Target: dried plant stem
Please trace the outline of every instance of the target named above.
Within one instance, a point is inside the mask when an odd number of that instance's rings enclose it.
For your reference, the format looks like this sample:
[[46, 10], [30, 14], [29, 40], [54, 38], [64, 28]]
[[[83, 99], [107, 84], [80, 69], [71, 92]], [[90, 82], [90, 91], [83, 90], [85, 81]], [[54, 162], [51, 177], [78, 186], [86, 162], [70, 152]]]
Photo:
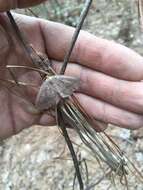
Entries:
[[47, 71], [49, 68], [50, 62], [49, 64], [48, 56], [46, 60], [47, 61], [43, 61], [42, 57], [36, 53], [36, 52], [30, 44], [29, 46], [29, 44], [26, 40], [24, 36], [20, 30], [13, 16], [10, 11], [7, 11], [7, 15], [14, 31], [15, 31], [17, 37], [19, 42], [21, 43], [23, 47], [28, 58], [30, 59], [34, 66], [39, 67], [37, 68], [42, 68], [42, 69]]
[[7, 10], [7, 15], [9, 19], [11, 24], [13, 27], [14, 31], [15, 31], [17, 36], [19, 40], [22, 44], [23, 46], [26, 51], [27, 53], [28, 51], [28, 55], [31, 51], [31, 49], [27, 47], [27, 45], [25, 44], [27, 44], [24, 38], [17, 25], [14, 18], [9, 10], [8, 12]]
[[82, 179], [80, 170], [79, 165], [79, 164], [76, 154], [74, 150], [74, 148], [71, 141], [69, 136], [65, 125], [64, 122], [63, 114], [61, 112], [60, 103], [57, 107], [57, 120], [58, 120], [57, 122], [59, 126], [62, 131], [64, 137], [70, 151], [73, 161], [76, 172], [76, 176], [77, 176], [80, 188], [80, 190], [84, 190], [84, 185]]
[[65, 56], [64, 60], [63, 65], [60, 72], [61, 75], [64, 74], [68, 63], [72, 52], [76, 42], [79, 35], [79, 33], [83, 25], [85, 19], [87, 15], [89, 10], [92, 3], [92, 0], [86, 0], [86, 2], [83, 10], [80, 16], [78, 25], [77, 26], [73, 36], [72, 40], [70, 44], [70, 46]]
[[138, 10], [139, 20], [142, 33], [143, 31], [143, 0], [137, 0]]

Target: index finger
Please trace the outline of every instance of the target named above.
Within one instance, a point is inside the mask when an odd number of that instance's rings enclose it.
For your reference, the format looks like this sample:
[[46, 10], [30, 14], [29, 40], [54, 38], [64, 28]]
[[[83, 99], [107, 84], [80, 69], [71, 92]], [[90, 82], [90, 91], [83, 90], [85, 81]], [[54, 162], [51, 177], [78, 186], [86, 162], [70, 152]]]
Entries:
[[18, 8], [22, 8], [35, 5], [45, 1], [46, 0], [0, 0], [0, 10], [1, 12], [10, 10], [11, 9]]
[[[87, 32], [81, 31], [78, 39], [72, 54], [70, 62], [74, 62], [98, 71], [102, 72], [106, 74], [123, 80], [138, 81], [143, 80], [143, 57], [134, 51], [124, 46], [111, 41], [99, 38]], [[46, 52], [50, 59], [53, 59], [59, 61], [63, 61], [64, 57], [71, 42], [72, 37], [75, 29], [71, 27], [61, 24], [48, 21], [41, 19], [33, 18], [26, 16], [15, 14], [15, 18], [20, 27], [23, 31], [23, 32], [27, 33], [27, 38], [31, 44], [39, 50], [41, 47], [45, 54]]]
[[[137, 81], [143, 79], [143, 57], [134, 51], [124, 46], [111, 41], [99, 38], [87, 32], [81, 31], [71, 57], [71, 62], [75, 62], [96, 70], [100, 71], [104, 73], [120, 79]], [[74, 32], [74, 28], [70, 27], [60, 24], [41, 20], [40, 23], [41, 29], [47, 49], [47, 52], [50, 57], [59, 60], [57, 61], [62, 61], [69, 46]]]

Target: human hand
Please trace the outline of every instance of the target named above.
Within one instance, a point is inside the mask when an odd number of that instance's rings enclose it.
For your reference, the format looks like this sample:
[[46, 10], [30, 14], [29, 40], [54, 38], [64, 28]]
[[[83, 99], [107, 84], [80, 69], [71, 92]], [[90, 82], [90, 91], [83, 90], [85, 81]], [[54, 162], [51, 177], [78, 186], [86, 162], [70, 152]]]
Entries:
[[[69, 64], [66, 71], [66, 75], [76, 76], [80, 77], [81, 83], [79, 91], [76, 95], [82, 105], [90, 116], [98, 120], [106, 123], [110, 123], [127, 128], [135, 129], [141, 127], [142, 127], [143, 115], [143, 93], [142, 89], [143, 85], [141, 81], [143, 78], [143, 58], [133, 51], [116, 43], [98, 38], [86, 32], [82, 31], [79, 37], [71, 57], [71, 64]], [[66, 51], [70, 43], [74, 30], [73, 28], [64, 25], [43, 20], [15, 14], [15, 18], [21, 30], [25, 35], [30, 44], [32, 44], [36, 51], [48, 55], [50, 59], [54, 60], [53, 67], [58, 72], [64, 57]], [[6, 137], [12, 135], [14, 127], [17, 132], [33, 124], [50, 125], [55, 124], [53, 118], [45, 114], [39, 116], [30, 112], [32, 105], [28, 104], [31, 102], [34, 104], [37, 91], [30, 86], [26, 88], [27, 102], [23, 102], [21, 98], [10, 93], [6, 89], [1, 86], [0, 103], [1, 107], [0, 114], [0, 126], [1, 130], [0, 137]], [[0, 20], [1, 26], [0, 30], [1, 50], [1, 71], [0, 75], [2, 79], [6, 79], [9, 77], [6, 69], [6, 64], [23, 65], [32, 65], [27, 59], [14, 37], [13, 43], [8, 43], [8, 36], [12, 34], [14, 36], [13, 32], [10, 28], [6, 16], [2, 15]], [[20, 70], [16, 73], [18, 81], [26, 81], [27, 83], [31, 82], [40, 85], [41, 83], [40, 77], [34, 72], [21, 72]]]

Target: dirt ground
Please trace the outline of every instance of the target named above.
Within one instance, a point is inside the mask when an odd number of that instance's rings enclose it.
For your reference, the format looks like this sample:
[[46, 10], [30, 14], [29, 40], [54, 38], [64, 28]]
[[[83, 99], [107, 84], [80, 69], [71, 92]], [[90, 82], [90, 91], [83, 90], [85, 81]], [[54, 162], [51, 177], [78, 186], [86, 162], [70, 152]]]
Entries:
[[[64, 141], [63, 137], [61, 136], [57, 127], [48, 127], [34, 126], [29, 129], [27, 129], [15, 136], [4, 141], [0, 141], [0, 169], [1, 173], [0, 178], [0, 190], [72, 190], [74, 175], [74, 170], [72, 162]], [[89, 31], [98, 36], [117, 41], [118, 42], [130, 47], [143, 55], [143, 43], [142, 35], [139, 29], [137, 11], [135, 0], [96, 0], [93, 4], [92, 9], [84, 26], [84, 29]], [[107, 133], [112, 136], [116, 142], [130, 159], [143, 174], [143, 130], [133, 132], [126, 129], [121, 129], [115, 126], [111, 126], [107, 129]], [[86, 160], [89, 168], [89, 181], [93, 186], [88, 189], [95, 190], [104, 190], [109, 189], [111, 190], [116, 189], [120, 190], [127, 189], [117, 179], [116, 184], [116, 188], [109, 177], [104, 177], [104, 173], [95, 159], [90, 152], [85, 150], [84, 145], [79, 152], [79, 147], [75, 145], [78, 155], [83, 161]], [[134, 173], [128, 176], [130, 190], [143, 190], [143, 184], [135, 177]], [[69, 131], [74, 142], [81, 145], [81, 142], [79, 138], [73, 130]], [[78, 186], [76, 186], [74, 190], [78, 190]]]

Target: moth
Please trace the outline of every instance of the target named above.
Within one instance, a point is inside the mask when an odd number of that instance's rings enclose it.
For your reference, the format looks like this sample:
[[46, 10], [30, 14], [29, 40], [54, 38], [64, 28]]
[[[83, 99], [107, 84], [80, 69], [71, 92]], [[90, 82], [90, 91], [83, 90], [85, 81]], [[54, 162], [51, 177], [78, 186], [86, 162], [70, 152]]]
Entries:
[[80, 83], [78, 78], [70, 77], [71, 76], [57, 75], [53, 75], [55, 76], [51, 76], [46, 79], [41, 86], [36, 99], [36, 107], [40, 110], [48, 110], [51, 108], [55, 108], [58, 103], [59, 103], [61, 99], [65, 99], [72, 95], [74, 91], [78, 89]]

